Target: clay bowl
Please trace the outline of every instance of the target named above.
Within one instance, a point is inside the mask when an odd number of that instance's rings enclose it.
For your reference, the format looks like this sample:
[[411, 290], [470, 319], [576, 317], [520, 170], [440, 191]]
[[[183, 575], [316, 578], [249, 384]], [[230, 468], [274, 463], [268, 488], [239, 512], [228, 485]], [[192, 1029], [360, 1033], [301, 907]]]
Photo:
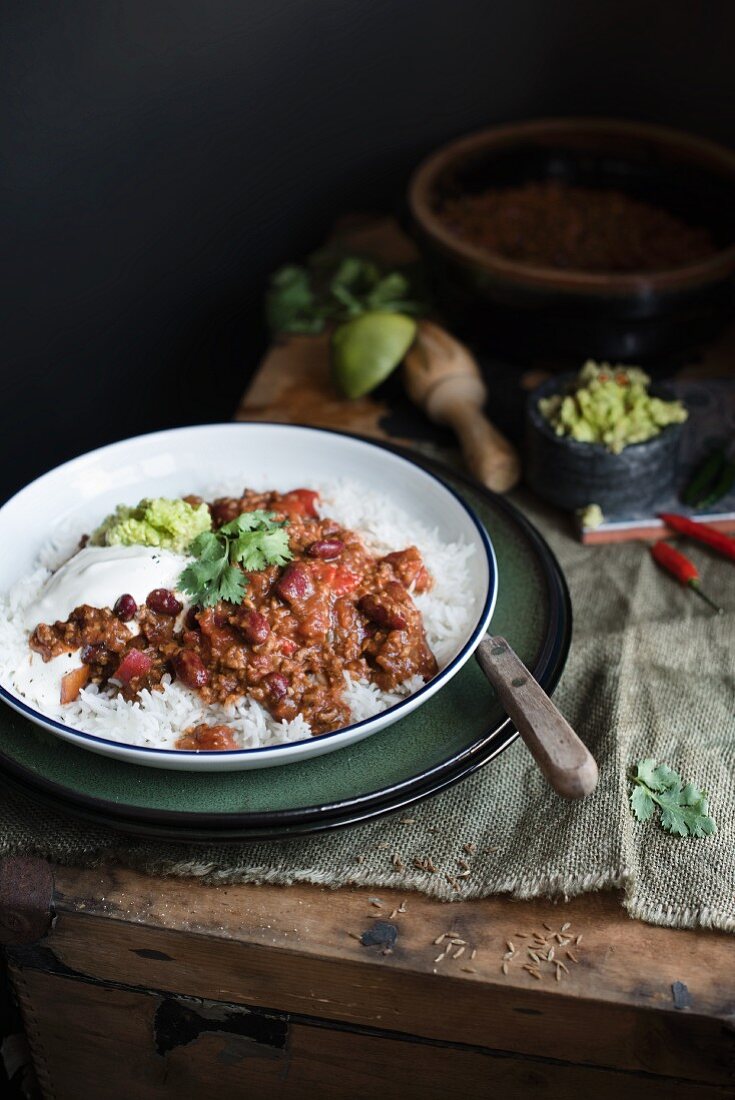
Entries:
[[[713, 335], [733, 308], [735, 263], [735, 153], [706, 140], [657, 126], [606, 119], [555, 119], [496, 127], [456, 140], [428, 157], [415, 172], [409, 185], [409, 207], [416, 234], [450, 312], [478, 325], [488, 341], [519, 350], [588, 357], [593, 356], [634, 361], [692, 347]], [[691, 224], [709, 229], [718, 251], [700, 260], [667, 270], [633, 273], [599, 273], [538, 267], [503, 258], [457, 236], [441, 217], [442, 200], [499, 186], [551, 179], [584, 186], [615, 189], [670, 211]]]
[[[576, 375], [571, 373], [554, 377], [532, 391], [527, 400], [524, 475], [527, 483], [539, 497], [564, 510], [576, 510], [594, 503], [599, 505], [604, 513], [636, 514], [655, 510], [656, 505], [674, 489], [678, 451], [684, 424], [667, 425], [657, 436], [643, 442], [629, 445], [619, 454], [612, 454], [601, 444], [581, 442], [557, 434], [538, 409], [539, 400], [563, 391], [575, 381]], [[653, 386], [650, 392], [667, 400], [674, 396], [661, 387]]]

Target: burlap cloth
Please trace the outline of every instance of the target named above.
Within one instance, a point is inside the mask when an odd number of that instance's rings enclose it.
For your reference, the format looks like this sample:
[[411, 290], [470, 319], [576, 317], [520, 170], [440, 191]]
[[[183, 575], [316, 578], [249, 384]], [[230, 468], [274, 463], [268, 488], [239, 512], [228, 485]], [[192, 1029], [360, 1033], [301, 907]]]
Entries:
[[[52, 814], [24, 796], [3, 793], [0, 808], [0, 854], [37, 853], [62, 863], [90, 865], [112, 860], [152, 873], [199, 877], [218, 882], [353, 884], [418, 890], [451, 902], [505, 891], [521, 899], [541, 895], [569, 897], [586, 891], [622, 887], [629, 914], [655, 924], [735, 930], [735, 610], [715, 617], [697, 597], [658, 571], [642, 543], [586, 548], [577, 543], [563, 521], [519, 495], [516, 500], [546, 536], [561, 563], [570, 586], [575, 617], [574, 638], [568, 664], [555, 695], [556, 702], [598, 758], [601, 784], [593, 796], [580, 803], [566, 803], [549, 790], [520, 740], [472, 778], [402, 814], [372, 824], [285, 843], [211, 847], [148, 843]], [[627, 768], [644, 755], [668, 763], [709, 792], [718, 835], [702, 840], [671, 837], [653, 822], [637, 824], [629, 810]], [[688, 543], [709, 593], [735, 609], [735, 565]]]

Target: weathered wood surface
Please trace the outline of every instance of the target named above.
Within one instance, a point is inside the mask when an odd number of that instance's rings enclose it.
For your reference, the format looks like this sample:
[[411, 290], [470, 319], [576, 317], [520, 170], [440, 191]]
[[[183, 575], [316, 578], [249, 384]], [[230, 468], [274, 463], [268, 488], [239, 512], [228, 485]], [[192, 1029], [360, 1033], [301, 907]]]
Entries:
[[[631, 1097], [658, 1096], [677, 1086], [695, 1098], [732, 1096], [735, 1079], [735, 1008], [732, 937], [655, 928], [625, 919], [615, 895], [591, 895], [566, 904], [493, 898], [447, 906], [420, 895], [381, 891], [378, 909], [369, 890], [205, 884], [174, 878], [156, 878], [120, 868], [87, 870], [54, 867], [53, 925], [37, 945], [10, 948], [11, 970], [46, 1096], [79, 1096], [200, 1097], [216, 1086], [235, 1097], [246, 1079], [253, 1095], [292, 1097], [318, 1089], [328, 1096], [438, 1096], [450, 1095], [453, 1075], [469, 1097], [490, 1097], [500, 1087], [509, 1098], [533, 1095], [566, 1098], [578, 1088], [595, 1089], [602, 1099], [622, 1089]], [[570, 972], [558, 983], [549, 963], [540, 982], [521, 968], [522, 932], [546, 935], [568, 923], [577, 964], [556, 948]], [[403, 904], [406, 910], [392, 918], [399, 935], [391, 955], [354, 938]], [[443, 948], [433, 942], [449, 930], [468, 945], [462, 957], [434, 961]], [[676, 980], [687, 984], [692, 1005], [676, 1009], [671, 988]], [[504, 975], [501, 968], [508, 940], [520, 951]]]
[[465, 1044], [434, 1044], [376, 1030], [338, 1029], [310, 1019], [263, 1012], [251, 1013], [236, 1006], [103, 986], [27, 969], [18, 978], [25, 1000], [40, 1007], [33, 1026], [43, 1064], [45, 1094], [57, 1100], [77, 1100], [82, 1096], [112, 1100], [200, 1099], [208, 1096], [278, 1100], [297, 1100], [318, 1096], [333, 1100], [373, 1100], [377, 1096], [390, 1100], [444, 1100], [459, 1093], [470, 1098], [520, 1100], [539, 1094], [550, 1100], [566, 1100], [575, 1095], [593, 1095], [602, 1100], [667, 1100], [680, 1089], [692, 1100], [724, 1100], [732, 1095], [729, 1086], [711, 1086], [540, 1058], [530, 1060]]
[[[627, 919], [613, 894], [590, 895], [561, 906], [545, 901], [519, 902], [496, 897], [449, 906], [420, 895], [380, 891], [381, 909], [371, 904], [369, 890], [332, 891], [309, 886], [207, 886], [180, 879], [158, 879], [125, 870], [84, 871], [56, 868], [55, 925], [45, 944], [65, 970], [102, 980], [326, 1018], [346, 1024], [538, 1056], [723, 1084], [735, 1081], [735, 948], [731, 936], [655, 928]], [[545, 932], [544, 923], [557, 930], [567, 922], [583, 942], [572, 947], [579, 961], [576, 965], [561, 952], [570, 973], [557, 982], [550, 963], [541, 982], [520, 967], [524, 941], [517, 933]], [[355, 938], [404, 902], [407, 912], [392, 919], [400, 931], [394, 953], [383, 955], [379, 947], [366, 948]], [[468, 943], [462, 957], [434, 961], [443, 948], [432, 941], [450, 930]], [[677, 1011], [670, 988], [677, 980], [689, 987], [692, 1007]], [[500, 964], [509, 939], [520, 952], [503, 975]]]

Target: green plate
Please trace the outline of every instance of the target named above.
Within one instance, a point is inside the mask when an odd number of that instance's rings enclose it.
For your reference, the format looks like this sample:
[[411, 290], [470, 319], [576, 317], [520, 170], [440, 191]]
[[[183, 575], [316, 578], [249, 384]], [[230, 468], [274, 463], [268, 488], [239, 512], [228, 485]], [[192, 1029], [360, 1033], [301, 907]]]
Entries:
[[[70, 812], [140, 835], [190, 840], [239, 840], [283, 837], [348, 825], [405, 807], [462, 779], [503, 750], [517, 735], [474, 659], [470, 661], [441, 691], [403, 720], [345, 749], [302, 762], [244, 772], [196, 773], [163, 770], [124, 763], [84, 750], [53, 736], [6, 707], [0, 709], [0, 773], [5, 779]], [[558, 564], [543, 539], [512, 505], [446, 468], [426, 463], [473, 507], [491, 535], [498, 561], [499, 592], [491, 632], [504, 635], [547, 692], [554, 689], [565, 662], [571, 635], [571, 614], [568, 592]]]

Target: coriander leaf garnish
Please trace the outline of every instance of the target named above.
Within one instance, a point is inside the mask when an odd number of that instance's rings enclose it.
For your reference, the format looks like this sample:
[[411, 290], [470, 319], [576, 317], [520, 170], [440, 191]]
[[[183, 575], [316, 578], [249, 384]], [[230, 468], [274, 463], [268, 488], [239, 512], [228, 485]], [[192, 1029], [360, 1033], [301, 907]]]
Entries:
[[273, 513], [260, 510], [244, 513], [215, 531], [203, 532], [189, 545], [189, 552], [195, 559], [181, 574], [178, 585], [196, 603], [206, 607], [222, 601], [238, 604], [242, 602], [248, 582], [245, 573], [260, 570], [269, 565], [283, 565], [292, 557], [285, 528], [287, 521], [277, 521]]
[[630, 798], [634, 814], [639, 821], [648, 821], [655, 813], [657, 805], [661, 810], [659, 822], [666, 831], [682, 837], [691, 836], [699, 838], [715, 834], [716, 828], [714, 820], [710, 817], [707, 794], [690, 783], [684, 785], [678, 773], [665, 764], [657, 764], [655, 760], [649, 758], [639, 761], [632, 777], [633, 789]]
[[415, 315], [421, 315], [427, 311], [426, 297], [416, 270], [387, 270], [366, 257], [325, 250], [311, 255], [306, 266], [288, 265], [272, 274], [266, 301], [266, 314], [270, 328], [275, 332], [314, 334], [321, 332], [331, 322], [343, 322], [366, 312], [376, 311]]

